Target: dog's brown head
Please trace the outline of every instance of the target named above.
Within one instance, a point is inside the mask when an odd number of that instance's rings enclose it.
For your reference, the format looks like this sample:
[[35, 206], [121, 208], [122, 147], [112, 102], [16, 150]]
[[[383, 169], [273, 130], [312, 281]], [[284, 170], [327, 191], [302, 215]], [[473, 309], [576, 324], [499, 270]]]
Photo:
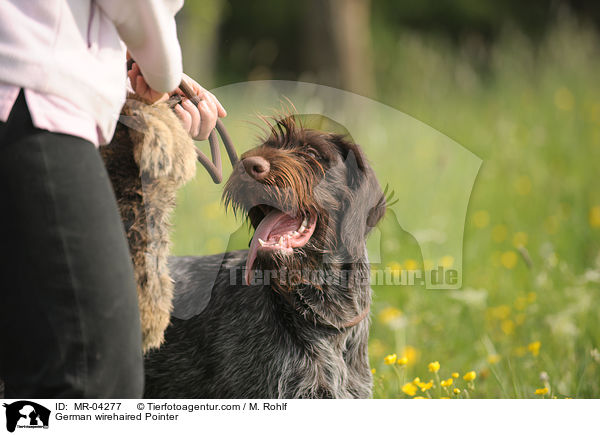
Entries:
[[305, 128], [297, 118], [289, 116], [276, 120], [270, 128], [268, 136], [261, 145], [243, 154], [226, 184], [223, 196], [226, 205], [246, 216], [256, 231], [250, 243], [245, 281], [249, 282], [250, 271], [254, 268], [297, 271], [309, 269], [318, 270], [326, 263], [348, 264], [365, 257], [365, 238], [370, 229], [380, 220], [385, 211], [385, 198], [361, 149], [346, 136]]

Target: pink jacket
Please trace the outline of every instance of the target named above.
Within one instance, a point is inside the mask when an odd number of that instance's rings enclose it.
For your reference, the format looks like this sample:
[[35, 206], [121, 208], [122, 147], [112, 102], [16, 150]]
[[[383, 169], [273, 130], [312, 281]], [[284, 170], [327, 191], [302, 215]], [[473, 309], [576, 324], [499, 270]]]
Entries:
[[183, 4], [183, 0], [1, 0], [0, 5], [0, 120], [5, 122], [20, 88], [24, 88], [27, 101], [34, 123], [37, 127], [83, 137], [97, 144], [111, 140], [126, 95], [125, 44], [139, 65], [146, 80], [153, 89], [164, 92], [172, 91], [179, 83], [182, 73], [181, 52], [177, 38], [174, 16]]

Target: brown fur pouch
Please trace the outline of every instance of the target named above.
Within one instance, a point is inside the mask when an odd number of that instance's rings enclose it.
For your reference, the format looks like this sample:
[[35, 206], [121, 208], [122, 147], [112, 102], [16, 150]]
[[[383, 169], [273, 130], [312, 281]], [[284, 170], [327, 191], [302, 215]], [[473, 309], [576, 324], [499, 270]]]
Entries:
[[100, 147], [100, 152], [103, 158], [113, 186], [127, 237], [136, 280], [143, 339], [143, 352], [160, 346], [164, 338], [164, 332], [168, 325], [172, 308], [173, 284], [167, 265], [170, 246], [170, 218], [174, 209], [177, 190], [194, 177], [196, 170], [196, 154], [194, 144], [168, 103], [158, 103], [150, 105], [129, 97], [123, 108], [114, 138], [109, 145]]

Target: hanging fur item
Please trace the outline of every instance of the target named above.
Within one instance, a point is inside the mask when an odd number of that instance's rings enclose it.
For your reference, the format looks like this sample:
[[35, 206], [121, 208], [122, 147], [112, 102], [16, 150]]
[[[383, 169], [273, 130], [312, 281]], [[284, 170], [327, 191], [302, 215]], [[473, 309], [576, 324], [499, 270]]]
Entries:
[[110, 145], [99, 147], [113, 186], [127, 237], [136, 280], [143, 339], [143, 352], [159, 347], [163, 340], [164, 330], [168, 327], [172, 307], [173, 285], [167, 265], [170, 246], [170, 219], [174, 209], [177, 190], [194, 177], [196, 170], [197, 153], [193, 142], [172, 109], [173, 101], [149, 104], [130, 96], [122, 110], [119, 124]]

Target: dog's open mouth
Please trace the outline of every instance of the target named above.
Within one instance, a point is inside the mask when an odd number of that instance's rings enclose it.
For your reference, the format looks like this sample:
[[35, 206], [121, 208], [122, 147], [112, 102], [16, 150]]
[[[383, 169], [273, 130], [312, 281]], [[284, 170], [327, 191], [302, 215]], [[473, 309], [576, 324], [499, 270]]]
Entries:
[[310, 239], [315, 229], [317, 218], [315, 213], [306, 212], [297, 214], [293, 216], [269, 206], [259, 206], [253, 208], [250, 212], [252, 224], [255, 226], [255, 232], [250, 245], [246, 267], [246, 283], [249, 284], [250, 280], [250, 274], [255, 261], [259, 252], [268, 255], [280, 254], [289, 255], [293, 253], [293, 249], [303, 247]]

